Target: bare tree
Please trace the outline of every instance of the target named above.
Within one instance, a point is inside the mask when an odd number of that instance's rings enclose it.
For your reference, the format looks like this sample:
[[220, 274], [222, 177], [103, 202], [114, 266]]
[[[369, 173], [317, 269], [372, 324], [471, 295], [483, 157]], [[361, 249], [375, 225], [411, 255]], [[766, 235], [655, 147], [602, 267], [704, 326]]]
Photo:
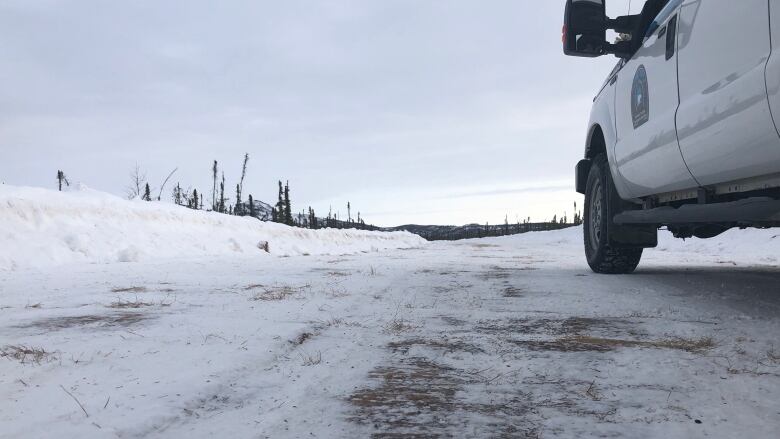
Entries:
[[157, 200], [161, 202], [161, 196], [165, 186], [169, 180], [174, 174], [176, 171], [177, 173], [178, 168], [175, 168], [168, 176], [164, 181], [161, 186], [159, 192]]
[[243, 184], [246, 174], [249, 157], [248, 153], [245, 153], [242, 169], [241, 177], [240, 182], [237, 188], [236, 215], [243, 215], [243, 209], [241, 205], [241, 201], [243, 192]]
[[216, 212], [218, 206], [216, 196], [217, 182], [218, 166], [218, 162], [214, 159], [212, 170], [213, 181], [212, 200], [212, 210]]
[[131, 181], [129, 185], [126, 189], [127, 199], [133, 199], [143, 194], [144, 189], [146, 184], [146, 173], [141, 171], [141, 170], [137, 162], [134, 168], [130, 175], [130, 179]]

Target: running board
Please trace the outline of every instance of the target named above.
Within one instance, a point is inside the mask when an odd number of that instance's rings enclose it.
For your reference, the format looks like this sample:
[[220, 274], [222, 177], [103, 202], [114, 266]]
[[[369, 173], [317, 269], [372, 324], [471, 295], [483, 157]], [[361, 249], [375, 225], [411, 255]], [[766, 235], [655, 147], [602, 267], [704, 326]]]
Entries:
[[668, 207], [663, 207], [646, 210], [626, 211], [615, 216], [613, 220], [615, 224], [623, 225], [634, 224], [655, 224], [660, 225], [702, 223], [744, 223], [748, 224], [780, 222], [780, 201], [767, 197], [755, 197], [733, 202], [706, 204], [687, 204], [678, 208]]

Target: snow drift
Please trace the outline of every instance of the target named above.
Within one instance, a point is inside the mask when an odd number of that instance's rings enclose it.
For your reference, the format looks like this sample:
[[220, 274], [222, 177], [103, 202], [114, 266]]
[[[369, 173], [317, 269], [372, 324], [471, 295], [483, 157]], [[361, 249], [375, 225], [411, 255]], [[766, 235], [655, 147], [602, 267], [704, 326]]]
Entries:
[[[669, 264], [673, 265], [710, 263], [738, 266], [777, 266], [780, 259], [780, 229], [731, 229], [716, 237], [708, 239], [690, 238], [685, 240], [674, 238], [669, 231], [659, 230], [659, 242], [656, 248], [645, 250], [640, 268], [647, 263]], [[583, 227], [579, 226], [557, 231], [535, 232], [508, 237], [488, 238], [482, 242], [494, 241], [498, 244], [527, 248], [531, 251], [549, 251], [559, 256], [566, 256], [565, 260], [574, 265], [581, 265], [585, 263], [583, 244]]]
[[423, 246], [425, 242], [421, 237], [405, 232], [390, 233], [332, 229], [316, 230], [300, 229], [272, 223], [265, 223], [251, 217], [238, 217], [210, 212], [195, 211], [179, 206], [159, 202], [131, 201], [83, 187], [71, 192], [59, 192], [37, 188], [6, 186], [0, 187], [0, 270], [12, 270], [22, 268], [40, 268], [72, 263], [131, 262], [156, 258], [233, 255], [237, 254], [262, 255], [267, 253], [261, 248], [267, 241], [270, 254], [278, 256], [344, 254]]

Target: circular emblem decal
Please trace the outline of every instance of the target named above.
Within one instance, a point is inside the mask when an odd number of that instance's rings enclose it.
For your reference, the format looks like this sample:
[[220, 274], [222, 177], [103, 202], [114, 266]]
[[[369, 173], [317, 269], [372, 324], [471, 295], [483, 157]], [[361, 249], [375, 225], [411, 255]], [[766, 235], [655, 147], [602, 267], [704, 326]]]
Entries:
[[633, 123], [635, 129], [646, 123], [649, 119], [649, 91], [647, 74], [644, 65], [640, 65], [635, 75], [633, 82], [631, 98], [631, 107]]

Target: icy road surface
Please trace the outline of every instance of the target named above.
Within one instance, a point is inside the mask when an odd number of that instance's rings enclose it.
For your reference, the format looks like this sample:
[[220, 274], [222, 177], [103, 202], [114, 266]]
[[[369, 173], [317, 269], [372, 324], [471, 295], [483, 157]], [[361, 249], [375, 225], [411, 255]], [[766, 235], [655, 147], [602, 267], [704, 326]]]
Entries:
[[635, 276], [592, 275], [583, 262], [578, 228], [565, 231], [498, 239], [432, 244], [420, 249], [363, 253], [352, 256], [300, 256], [270, 259], [243, 256], [167, 261], [71, 265], [60, 269], [0, 271], [0, 437], [7, 438], [156, 438], [411, 437], [614, 438], [772, 438], [780, 427], [780, 274], [775, 257], [780, 241], [771, 231], [733, 232], [716, 241], [666, 244], [649, 253]]

